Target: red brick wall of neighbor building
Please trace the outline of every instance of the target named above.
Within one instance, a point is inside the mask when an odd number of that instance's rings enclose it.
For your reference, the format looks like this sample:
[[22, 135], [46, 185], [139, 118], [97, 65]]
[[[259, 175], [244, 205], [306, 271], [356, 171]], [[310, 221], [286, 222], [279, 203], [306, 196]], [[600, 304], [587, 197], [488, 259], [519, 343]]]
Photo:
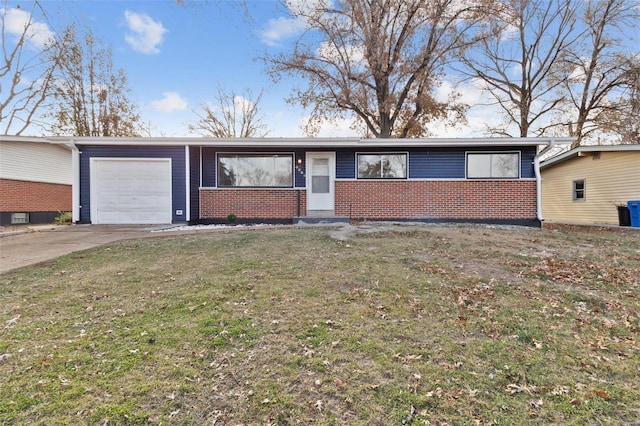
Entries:
[[253, 219], [257, 218], [274, 219], [291, 219], [298, 214], [298, 191], [300, 198], [300, 215], [304, 216], [306, 212], [306, 190], [278, 189], [201, 189], [200, 194], [200, 219], [221, 219], [232, 213], [240, 219]]
[[506, 219], [536, 219], [536, 181], [511, 180], [499, 181], [466, 180], [464, 181], [336, 181], [336, 202], [335, 215], [340, 216], [349, 216], [355, 219]]
[[6, 179], [0, 179], [0, 212], [67, 212], [72, 210], [72, 189], [71, 185], [15, 180]]

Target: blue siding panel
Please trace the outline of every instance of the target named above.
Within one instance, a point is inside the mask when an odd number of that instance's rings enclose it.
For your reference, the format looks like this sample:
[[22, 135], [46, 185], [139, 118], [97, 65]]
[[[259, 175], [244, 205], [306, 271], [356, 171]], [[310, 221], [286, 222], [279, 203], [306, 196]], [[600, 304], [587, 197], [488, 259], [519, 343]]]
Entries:
[[[186, 201], [185, 150], [184, 146], [119, 146], [97, 145], [81, 145], [80, 150], [80, 223], [90, 223], [91, 204], [90, 195], [90, 158], [172, 158], [172, 222], [186, 222]], [[175, 214], [175, 210], [182, 210], [183, 214], [179, 216]]]
[[194, 222], [199, 220], [199, 203], [200, 199], [199, 195], [200, 179], [200, 147], [189, 147], [189, 153], [190, 189], [190, 218], [186, 218], [189, 222]]
[[537, 152], [535, 147], [526, 147], [522, 148], [521, 161], [521, 178], [535, 178], [535, 170], [533, 162]]
[[352, 179], [356, 177], [356, 160], [355, 158], [356, 154], [356, 150], [338, 150], [336, 153], [336, 178], [341, 179]]
[[202, 187], [215, 187], [217, 178], [216, 171], [216, 149], [214, 148], [204, 147], [206, 148], [202, 148]]
[[409, 170], [409, 177], [416, 179], [461, 179], [465, 177], [465, 150], [455, 149], [433, 149], [426, 151], [410, 151]]
[[[297, 188], [306, 188], [306, 155], [304, 150], [295, 150], [294, 167], [294, 177], [295, 181], [294, 186]], [[300, 163], [297, 162], [300, 161]]]

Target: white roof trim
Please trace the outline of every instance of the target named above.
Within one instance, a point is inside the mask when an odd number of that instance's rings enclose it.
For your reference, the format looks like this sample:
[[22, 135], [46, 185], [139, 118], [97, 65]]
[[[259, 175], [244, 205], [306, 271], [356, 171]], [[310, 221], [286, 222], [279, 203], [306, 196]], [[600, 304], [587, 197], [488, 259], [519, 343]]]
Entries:
[[541, 169], [549, 167], [567, 160], [574, 157], [578, 156], [579, 153], [584, 152], [613, 152], [636, 151], [640, 151], [640, 144], [624, 144], [622, 145], [596, 145], [580, 146], [573, 149], [557, 155], [541, 162]]
[[0, 135], [0, 142], [20, 143], [37, 144], [43, 144], [59, 146], [66, 149], [70, 150], [72, 147], [68, 146], [66, 141], [54, 141], [49, 139], [45, 137], [21, 136]]
[[98, 138], [90, 137], [53, 137], [47, 139], [53, 143], [61, 143], [72, 142], [78, 145], [98, 144], [107, 145], [142, 145], [213, 146], [245, 148], [287, 148], [366, 147], [462, 147], [491, 145], [492, 146], [529, 146], [563, 144], [573, 143], [575, 138], [424, 138], [388, 139], [334, 138], [185, 138], [118, 138], [102, 137]]

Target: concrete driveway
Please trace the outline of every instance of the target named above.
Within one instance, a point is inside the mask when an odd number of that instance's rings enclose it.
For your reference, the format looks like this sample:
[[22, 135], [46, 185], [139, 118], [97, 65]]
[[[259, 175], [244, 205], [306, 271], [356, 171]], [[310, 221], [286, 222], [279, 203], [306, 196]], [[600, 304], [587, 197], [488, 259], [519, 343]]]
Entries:
[[71, 225], [67, 226], [36, 227], [27, 228], [17, 231], [5, 228], [0, 234], [0, 273], [14, 269], [48, 260], [73, 252], [87, 249], [120, 240], [161, 236], [167, 236], [166, 232], [152, 233], [151, 231], [163, 228], [146, 225]]

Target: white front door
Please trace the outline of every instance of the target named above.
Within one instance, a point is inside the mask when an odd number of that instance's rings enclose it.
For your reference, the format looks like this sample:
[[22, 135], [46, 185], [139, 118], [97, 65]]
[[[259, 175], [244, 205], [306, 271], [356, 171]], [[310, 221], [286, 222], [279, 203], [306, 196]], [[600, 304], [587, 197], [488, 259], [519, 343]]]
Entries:
[[335, 152], [308, 152], [306, 156], [306, 172], [307, 176], [306, 180], [307, 194], [307, 215], [313, 215], [315, 211], [317, 213], [333, 214], [335, 203], [334, 195], [335, 185]]

